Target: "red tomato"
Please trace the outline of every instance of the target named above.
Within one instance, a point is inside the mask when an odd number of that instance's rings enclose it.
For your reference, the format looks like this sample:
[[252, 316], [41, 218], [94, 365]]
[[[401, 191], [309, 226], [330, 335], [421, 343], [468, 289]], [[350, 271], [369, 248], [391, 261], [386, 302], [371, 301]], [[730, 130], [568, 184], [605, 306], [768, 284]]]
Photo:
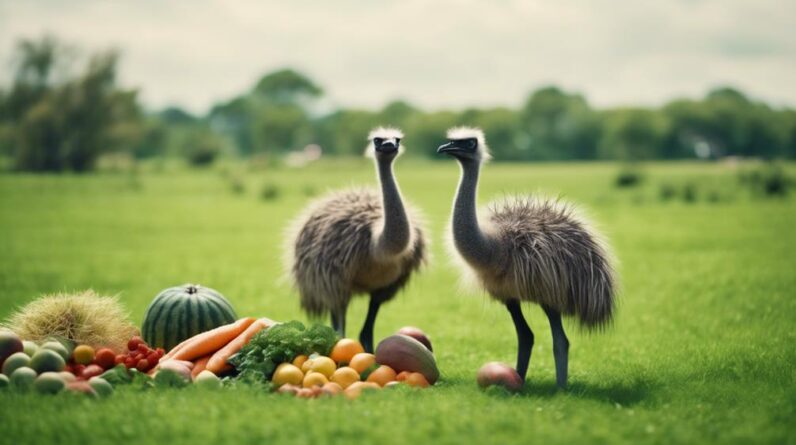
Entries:
[[70, 367], [72, 368], [72, 372], [75, 376], [80, 377], [81, 377], [86, 367], [85, 365], [78, 364], [74, 364]]
[[159, 357], [163, 357], [165, 354], [165, 350], [162, 348], [157, 348], [156, 351], [158, 353]]
[[141, 342], [142, 343], [139, 343], [137, 347], [137, 351], [141, 353], [145, 353], [149, 352], [149, 348], [145, 343]]
[[136, 369], [141, 372], [146, 372], [149, 368], [149, 363], [146, 359], [142, 359], [137, 362]]
[[106, 348], [102, 348], [97, 351], [94, 359], [94, 363], [98, 365], [104, 369], [109, 369], [113, 367], [116, 363], [116, 354], [110, 349]]
[[115, 363], [117, 364], [124, 363], [124, 361], [126, 357], [124, 354], [117, 354], [115, 358]]
[[152, 351], [147, 355], [146, 360], [151, 364], [157, 364], [159, 361], [160, 357], [157, 353], [156, 351]]
[[128, 350], [130, 351], [134, 351], [137, 349], [139, 344], [144, 343], [144, 340], [139, 336], [133, 336], [128, 342]]
[[124, 362], [125, 366], [128, 368], [133, 368], [135, 367], [137, 362], [136, 362], [134, 358], [130, 357], [127, 357]]

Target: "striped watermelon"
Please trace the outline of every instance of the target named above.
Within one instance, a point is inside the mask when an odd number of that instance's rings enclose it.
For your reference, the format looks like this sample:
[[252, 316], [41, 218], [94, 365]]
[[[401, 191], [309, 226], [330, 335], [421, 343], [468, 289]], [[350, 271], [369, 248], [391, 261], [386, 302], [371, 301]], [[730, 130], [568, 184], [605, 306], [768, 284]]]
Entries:
[[215, 290], [197, 285], [188, 284], [166, 289], [158, 294], [146, 310], [142, 327], [142, 334], [144, 339], [150, 346], [163, 348], [167, 351], [186, 339], [198, 334], [235, 321], [237, 317], [228, 300]]

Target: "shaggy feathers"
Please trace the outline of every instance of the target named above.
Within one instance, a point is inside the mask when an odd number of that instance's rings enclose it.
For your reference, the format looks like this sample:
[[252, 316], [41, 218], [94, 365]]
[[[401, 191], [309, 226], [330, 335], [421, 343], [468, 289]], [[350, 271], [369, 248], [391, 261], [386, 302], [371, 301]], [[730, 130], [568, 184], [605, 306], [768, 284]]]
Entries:
[[[312, 315], [319, 316], [333, 310], [346, 308], [352, 294], [373, 291], [364, 288], [356, 282], [357, 275], [364, 269], [373, 265], [372, 247], [374, 234], [383, 223], [383, 213], [381, 197], [374, 189], [349, 189], [333, 193], [311, 205], [307, 213], [295, 222], [295, 242], [291, 247], [291, 275], [300, 294], [302, 308]], [[427, 249], [424, 234], [412, 209], [407, 207], [407, 214], [413, 229], [413, 236], [406, 251], [392, 260], [390, 265], [398, 268], [399, 273], [392, 285], [403, 287], [413, 271], [417, 270], [425, 261]]]
[[615, 303], [614, 298], [615, 274], [611, 264], [611, 256], [605, 245], [585, 220], [578, 216], [573, 206], [555, 200], [530, 197], [514, 197], [491, 205], [488, 222], [496, 238], [505, 248], [505, 268], [500, 279], [504, 280], [499, 292], [509, 292], [506, 296], [545, 305], [556, 309], [565, 315], [576, 316], [582, 325], [588, 328], [597, 328], [611, 322]]
[[480, 161], [485, 162], [492, 159], [490, 150], [486, 142], [485, 136], [481, 128], [461, 126], [459, 127], [455, 127], [448, 130], [446, 136], [450, 140], [458, 140], [474, 138], [478, 141], [478, 150], [480, 154]]

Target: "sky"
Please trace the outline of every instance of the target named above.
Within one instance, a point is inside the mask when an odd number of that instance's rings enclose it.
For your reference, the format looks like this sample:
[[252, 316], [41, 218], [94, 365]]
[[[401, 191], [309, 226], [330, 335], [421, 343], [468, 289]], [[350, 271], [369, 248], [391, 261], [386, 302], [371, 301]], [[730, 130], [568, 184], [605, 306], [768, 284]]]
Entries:
[[796, 1], [786, 0], [526, 0], [441, 1], [435, 0], [369, 1], [316, 1], [168, 0], [106, 1], [0, 0], [0, 85], [9, 84], [15, 41], [50, 33], [87, 52], [113, 47], [121, 50], [120, 83], [138, 89], [143, 103], [153, 110], [173, 104], [201, 114], [216, 102], [227, 100], [251, 88], [263, 73], [285, 67], [298, 69], [324, 88], [329, 106], [374, 108], [400, 98], [427, 109], [502, 106], [519, 106], [533, 89], [552, 84], [583, 94], [594, 106], [657, 105], [676, 97], [700, 97], [713, 86], [730, 85], [772, 105], [796, 107]]

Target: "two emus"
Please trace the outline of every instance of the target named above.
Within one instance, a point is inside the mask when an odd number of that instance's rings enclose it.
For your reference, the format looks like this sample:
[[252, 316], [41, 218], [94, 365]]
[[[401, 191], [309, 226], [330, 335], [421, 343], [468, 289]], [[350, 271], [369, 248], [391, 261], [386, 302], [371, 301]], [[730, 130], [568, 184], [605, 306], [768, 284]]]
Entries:
[[[448, 142], [436, 150], [458, 159], [462, 173], [454, 203], [451, 230], [455, 249], [491, 297], [505, 304], [512, 318], [518, 339], [517, 372], [525, 380], [535, 336], [522, 315], [520, 303], [526, 301], [539, 304], [547, 315], [552, 331], [557, 384], [563, 388], [567, 382], [569, 342], [562, 326], [562, 315], [576, 317], [586, 328], [598, 328], [610, 322], [614, 309], [615, 279], [609, 253], [593, 230], [567, 204], [530, 197], [520, 197], [492, 204], [487, 218], [481, 223], [477, 214], [477, 188], [481, 165], [490, 158], [483, 132], [472, 128], [456, 128], [448, 132]], [[374, 191], [352, 190], [340, 192], [311, 207], [295, 240], [292, 273], [301, 296], [302, 307], [313, 316], [330, 312], [334, 328], [344, 335], [346, 307], [354, 293], [371, 293], [368, 314], [360, 338], [366, 349], [371, 352], [373, 326], [379, 307], [405, 285], [410, 275], [425, 260], [424, 234], [404, 206], [392, 173], [391, 165], [397, 154], [402, 134], [393, 130], [378, 129], [371, 133], [369, 150], [375, 154], [382, 191], [381, 199]]]

